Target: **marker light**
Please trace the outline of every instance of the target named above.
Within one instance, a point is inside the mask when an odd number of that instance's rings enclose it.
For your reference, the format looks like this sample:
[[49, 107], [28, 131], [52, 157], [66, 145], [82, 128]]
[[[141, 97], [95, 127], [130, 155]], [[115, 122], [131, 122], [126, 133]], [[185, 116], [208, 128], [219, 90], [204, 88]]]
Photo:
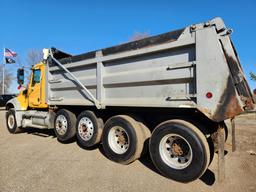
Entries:
[[206, 96], [208, 99], [212, 98], [213, 94], [211, 92], [207, 92], [206, 95]]

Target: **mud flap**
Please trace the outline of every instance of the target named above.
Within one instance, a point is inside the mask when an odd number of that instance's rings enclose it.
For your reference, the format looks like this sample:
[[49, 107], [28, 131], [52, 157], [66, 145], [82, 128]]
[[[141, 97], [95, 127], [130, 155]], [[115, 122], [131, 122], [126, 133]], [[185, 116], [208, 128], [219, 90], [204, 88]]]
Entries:
[[225, 131], [223, 126], [219, 126], [217, 133], [218, 137], [218, 182], [220, 182], [220, 183], [224, 181], [225, 177], [225, 156], [224, 158], [225, 149], [224, 151], [225, 147], [224, 145], [225, 143], [225, 135], [224, 137]]
[[232, 143], [232, 151], [233, 153], [236, 149], [236, 145], [235, 130], [235, 118], [232, 118], [231, 121], [231, 127], [232, 139], [231, 137]]

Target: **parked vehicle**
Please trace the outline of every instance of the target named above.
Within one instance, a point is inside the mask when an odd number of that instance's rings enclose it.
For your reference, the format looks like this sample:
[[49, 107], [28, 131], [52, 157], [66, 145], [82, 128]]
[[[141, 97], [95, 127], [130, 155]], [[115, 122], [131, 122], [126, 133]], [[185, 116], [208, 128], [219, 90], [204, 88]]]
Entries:
[[[149, 153], [156, 168], [165, 176], [180, 182], [190, 182], [200, 177], [208, 167], [213, 157], [216, 132], [219, 126], [225, 127], [224, 120], [232, 118], [240, 113], [253, 107], [254, 102], [235, 49], [230, 38], [231, 30], [227, 29], [221, 18], [216, 18], [208, 22], [192, 25], [185, 28], [136, 41], [75, 56], [68, 54], [54, 48], [44, 50], [44, 60], [40, 63], [33, 66], [29, 84], [27, 89], [20, 92], [18, 96], [7, 103], [7, 127], [10, 133], [16, 133], [22, 128], [33, 127], [45, 129], [53, 128], [59, 141], [66, 142], [76, 137], [80, 145], [87, 149], [101, 142], [106, 155], [109, 159], [122, 164], [129, 164], [142, 156], [149, 144]], [[18, 82], [22, 84], [24, 80], [24, 70], [18, 69]]]
[[0, 95], [0, 106], [3, 107], [4, 107], [9, 100], [17, 96], [18, 95], [12, 94], [3, 94], [5, 95]]

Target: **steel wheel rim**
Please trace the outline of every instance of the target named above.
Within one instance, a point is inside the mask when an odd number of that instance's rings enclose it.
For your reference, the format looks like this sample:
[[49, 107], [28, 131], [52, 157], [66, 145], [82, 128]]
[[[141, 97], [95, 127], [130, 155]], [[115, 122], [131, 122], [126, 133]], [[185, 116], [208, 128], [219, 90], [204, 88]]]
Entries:
[[11, 129], [13, 129], [15, 124], [15, 119], [13, 114], [10, 114], [8, 117], [7, 124], [8, 122], [8, 127]]
[[115, 153], [120, 154], [124, 154], [128, 149], [130, 144], [130, 140], [128, 135], [125, 129], [119, 126], [115, 126], [111, 128], [108, 134], [108, 143], [110, 147]]
[[65, 134], [67, 131], [68, 123], [66, 117], [63, 115], [59, 115], [56, 119], [55, 127], [58, 134], [61, 135], [65, 135]]
[[161, 159], [170, 167], [176, 169], [183, 169], [189, 166], [192, 161], [193, 155], [192, 149], [190, 145], [187, 140], [183, 137], [177, 134], [168, 134], [163, 137], [160, 142], [159, 149]]
[[92, 121], [88, 117], [84, 117], [82, 118], [81, 118], [78, 124], [78, 131], [79, 135], [82, 139], [86, 141], [90, 140], [93, 136], [94, 130], [94, 126]]

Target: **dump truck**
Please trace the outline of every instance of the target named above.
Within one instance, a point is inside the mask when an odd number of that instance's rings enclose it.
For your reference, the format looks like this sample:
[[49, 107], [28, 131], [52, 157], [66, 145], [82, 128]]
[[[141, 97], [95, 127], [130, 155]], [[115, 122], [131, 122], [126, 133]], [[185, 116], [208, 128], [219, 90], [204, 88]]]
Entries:
[[[6, 104], [6, 124], [10, 133], [16, 133], [29, 127], [44, 129], [53, 129], [59, 141], [64, 143], [74, 139], [84, 148], [90, 148], [102, 143], [106, 157], [111, 160], [123, 164], [128, 164], [138, 159], [144, 154], [149, 152], [153, 163], [160, 173], [167, 177], [180, 182], [190, 182], [202, 176], [211, 162], [216, 150], [216, 133], [220, 127], [225, 128], [225, 133], [227, 137], [227, 130], [224, 121], [233, 118], [244, 111], [252, 109], [255, 102], [245, 77], [236, 51], [230, 37], [232, 30], [226, 27], [221, 18], [215, 18], [206, 22], [190, 25], [182, 29], [177, 30], [135, 41], [78, 55], [71, 55], [55, 48], [43, 49], [44, 55], [41, 63], [33, 65], [29, 83], [18, 95]], [[18, 83], [23, 86], [24, 82], [24, 69], [19, 69], [17, 73]]]

